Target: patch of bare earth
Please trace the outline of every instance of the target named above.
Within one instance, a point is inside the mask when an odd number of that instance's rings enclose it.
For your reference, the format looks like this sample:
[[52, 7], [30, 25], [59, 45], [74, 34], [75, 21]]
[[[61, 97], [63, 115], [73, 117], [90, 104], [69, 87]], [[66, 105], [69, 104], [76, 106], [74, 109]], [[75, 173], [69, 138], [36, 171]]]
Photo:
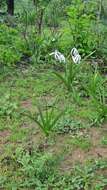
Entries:
[[68, 172], [76, 165], [74, 164], [78, 163], [85, 164], [86, 161], [92, 159], [98, 159], [102, 158], [103, 159], [107, 159], [107, 149], [106, 147], [102, 147], [100, 143], [103, 136], [102, 130], [103, 131], [107, 130], [106, 129], [105, 126], [102, 128], [91, 128], [87, 130], [82, 130], [82, 132], [83, 136], [88, 135], [90, 138], [92, 145], [89, 150], [85, 150], [85, 151], [79, 148], [74, 149], [71, 144], [71, 147], [67, 147], [67, 141], [73, 137], [69, 134], [56, 135], [56, 136], [51, 143], [48, 142], [43, 134], [43, 133], [35, 123], [32, 123], [32, 127], [31, 125], [27, 126], [25, 123], [23, 127], [28, 127], [33, 129], [33, 133], [29, 135], [29, 139], [27, 142], [27, 148], [34, 147], [36, 150], [36, 148], [40, 151], [50, 152], [51, 153], [57, 155], [64, 153], [64, 157], [61, 162], [59, 167], [61, 171]]
[[44, 95], [38, 98], [38, 102], [41, 102], [42, 101], [45, 105], [47, 101], [47, 103], [51, 103], [56, 99], [54, 97], [50, 95], [45, 95], [44, 93]]
[[3, 130], [5, 131], [0, 131], [0, 154], [2, 154], [5, 144], [9, 143], [8, 142], [8, 137], [10, 136], [11, 132], [8, 130]]
[[101, 129], [97, 128], [91, 128], [90, 130], [89, 128], [88, 135], [90, 136], [92, 144], [94, 145], [92, 146], [98, 146], [96, 145], [100, 144], [102, 136], [101, 132], [102, 134]]
[[88, 160], [94, 159], [92, 160], [102, 159], [100, 158], [105, 159], [107, 159], [107, 147], [103, 147], [101, 144], [101, 140], [103, 136], [103, 135], [102, 131], [104, 130], [104, 126], [103, 129], [101, 128], [92, 128], [87, 131], [87, 133], [90, 137], [90, 138], [92, 145], [89, 150], [85, 151], [79, 148], [73, 149], [71, 147], [71, 152], [69, 149], [68, 153], [66, 153], [65, 157], [60, 166], [61, 171], [67, 171], [65, 172], [69, 171], [76, 163], [86, 164], [84, 163]]
[[0, 143], [5, 143], [7, 141], [7, 137], [11, 136], [10, 135], [10, 131], [8, 130], [3, 130], [5, 131], [0, 131]]
[[23, 100], [21, 103], [22, 108], [31, 110], [32, 106], [32, 102], [29, 98], [28, 100]]
[[57, 135], [53, 141], [52, 145], [49, 146], [47, 150], [49, 152], [57, 155], [62, 153], [62, 151], [63, 153], [65, 149], [66, 151], [66, 146], [67, 142], [70, 137], [70, 135], [68, 134], [64, 135]]
[[[72, 138], [73, 137], [69, 134], [62, 135], [58, 135], [54, 138], [53, 138], [52, 142], [47, 142], [45, 137], [40, 129], [39, 129], [37, 125], [32, 136], [30, 136], [32, 144], [31, 143], [31, 147], [33, 143], [33, 146], [38, 148], [41, 151], [49, 152], [56, 155], [59, 155], [64, 153], [64, 158], [61, 163], [60, 165], [60, 169], [63, 171], [68, 171], [77, 163], [85, 164], [84, 163], [88, 160], [93, 159], [101, 159], [99, 158], [106, 159], [107, 157], [107, 148], [102, 146], [100, 144], [102, 136], [102, 128], [92, 128], [87, 130], [87, 133], [86, 130], [82, 131], [83, 135], [84, 135], [88, 134], [90, 138], [92, 145], [89, 150], [85, 150], [85, 151], [79, 148], [76, 148], [76, 149], [69, 145], [69, 148], [67, 145], [68, 140]], [[30, 138], [29, 141], [30, 143]]]
[[60, 170], [65, 172], [69, 172], [73, 167], [76, 163], [83, 163], [84, 162], [86, 157], [86, 153], [82, 150], [81, 149], [78, 149], [74, 150], [67, 154], [62, 162], [60, 166]]
[[68, 153], [65, 157], [60, 166], [60, 168], [62, 171], [66, 171], [66, 172], [70, 170], [70, 168], [71, 170], [73, 166], [78, 163], [83, 164], [88, 160], [92, 160], [90, 159], [96, 160], [100, 158], [105, 159], [107, 159], [107, 149], [98, 147], [97, 148], [93, 148], [88, 151], [89, 152], [84, 152], [84, 151], [78, 148], [75, 150], [71, 151], [71, 153]]

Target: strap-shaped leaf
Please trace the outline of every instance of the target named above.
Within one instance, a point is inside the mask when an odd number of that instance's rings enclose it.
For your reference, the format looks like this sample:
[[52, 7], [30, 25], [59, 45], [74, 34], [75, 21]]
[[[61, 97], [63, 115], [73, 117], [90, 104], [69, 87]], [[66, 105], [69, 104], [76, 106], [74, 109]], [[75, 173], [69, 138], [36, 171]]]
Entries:
[[53, 128], [53, 125], [54, 127], [57, 122], [61, 117], [63, 113], [64, 112], [60, 112], [55, 118], [53, 121], [51, 125], [51, 128]]
[[56, 72], [53, 73], [67, 86], [67, 83], [66, 78], [65, 78], [60, 74]]

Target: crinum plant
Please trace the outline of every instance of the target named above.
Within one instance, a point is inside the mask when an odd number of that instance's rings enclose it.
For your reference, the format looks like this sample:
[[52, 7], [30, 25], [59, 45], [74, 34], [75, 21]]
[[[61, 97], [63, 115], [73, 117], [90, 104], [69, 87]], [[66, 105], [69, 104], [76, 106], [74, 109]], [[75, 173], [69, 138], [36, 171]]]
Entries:
[[87, 88], [86, 88], [88, 92], [88, 93], [91, 98], [93, 104], [96, 109], [97, 113], [98, 111], [98, 116], [96, 120], [98, 124], [99, 123], [102, 122], [107, 116], [107, 110], [106, 95], [106, 91], [105, 84], [106, 80], [100, 75], [98, 71], [95, 71], [94, 75], [93, 73], [92, 76], [91, 75], [90, 80]]
[[58, 121], [61, 117], [63, 113], [63, 111], [58, 112], [60, 113], [56, 112], [55, 108], [56, 102], [56, 101], [50, 106], [49, 107], [46, 101], [45, 104], [45, 109], [42, 109], [40, 105], [37, 106], [38, 112], [37, 114], [29, 114], [29, 117], [41, 128], [47, 138], [49, 136], [53, 129], [56, 125]]
[[68, 62], [67, 64], [66, 62], [64, 74], [63, 75], [57, 72], [54, 72], [54, 73], [60, 81], [64, 84], [68, 91], [72, 91], [73, 87], [75, 81], [77, 76], [80, 69], [81, 64], [80, 66], [80, 64], [75, 64], [72, 62]]

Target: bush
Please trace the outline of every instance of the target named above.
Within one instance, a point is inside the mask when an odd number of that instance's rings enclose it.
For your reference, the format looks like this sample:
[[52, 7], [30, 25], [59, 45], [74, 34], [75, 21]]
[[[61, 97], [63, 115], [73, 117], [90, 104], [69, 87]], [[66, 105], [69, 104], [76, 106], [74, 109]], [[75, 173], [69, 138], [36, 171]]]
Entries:
[[72, 6], [69, 6], [67, 10], [67, 19], [68, 23], [66, 23], [66, 24], [63, 30], [64, 30], [64, 36], [62, 36], [62, 41], [60, 45], [64, 50], [64, 45], [65, 47], [65, 51], [68, 51], [68, 48], [76, 47], [83, 56], [87, 55], [91, 52], [96, 49], [97, 43], [97, 39], [98, 37], [94, 28], [96, 22], [96, 16], [93, 10], [95, 7], [93, 3], [91, 7], [91, 5], [89, 2], [85, 3], [84, 1], [80, 0], [76, 0], [72, 1]]
[[21, 37], [16, 29], [9, 27], [3, 24], [3, 25], [0, 26], [0, 63], [3, 64], [10, 66], [16, 64], [14, 63], [19, 62], [23, 54], [27, 52], [25, 43], [23, 39]]

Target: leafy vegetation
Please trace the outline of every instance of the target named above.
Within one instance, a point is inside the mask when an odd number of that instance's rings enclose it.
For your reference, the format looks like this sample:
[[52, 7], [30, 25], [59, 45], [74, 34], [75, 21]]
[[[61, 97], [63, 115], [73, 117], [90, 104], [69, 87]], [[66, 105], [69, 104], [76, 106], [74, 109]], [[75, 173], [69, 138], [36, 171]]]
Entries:
[[36, 122], [43, 131], [46, 136], [49, 136], [50, 132], [54, 129], [52, 128], [55, 128], [55, 126], [60, 118], [61, 118], [62, 114], [62, 112], [56, 115], [55, 116], [54, 109], [55, 103], [53, 104], [51, 109], [50, 111], [46, 102], [46, 106], [45, 111], [42, 111], [40, 106], [38, 106], [39, 115], [40, 119], [38, 119], [34, 114], [33, 117], [30, 113], [29, 117]]
[[106, 0], [83, 0], [31, 0], [25, 0], [21, 1], [9, 0], [8, 1], [0, 0], [0, 155], [0, 189], [7, 190], [31, 189], [42, 190], [107, 190], [107, 94], [107, 52], [106, 48], [107, 38], [107, 25], [106, 20], [107, 16], [106, 12], [107, 6]]

